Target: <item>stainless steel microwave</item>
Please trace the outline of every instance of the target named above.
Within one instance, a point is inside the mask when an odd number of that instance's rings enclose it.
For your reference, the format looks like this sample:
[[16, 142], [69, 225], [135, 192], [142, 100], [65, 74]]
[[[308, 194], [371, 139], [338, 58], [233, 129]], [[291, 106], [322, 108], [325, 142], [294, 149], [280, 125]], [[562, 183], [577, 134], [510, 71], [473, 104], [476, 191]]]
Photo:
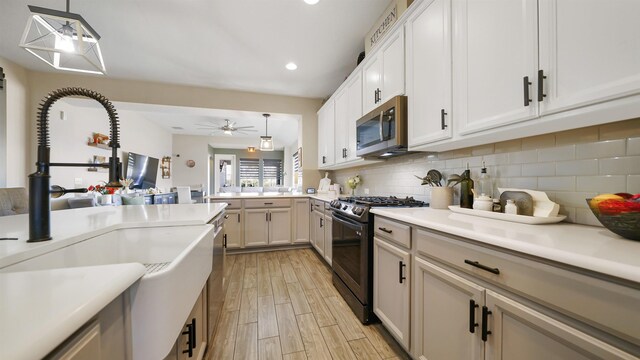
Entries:
[[378, 107], [361, 118], [356, 122], [357, 146], [357, 156], [362, 157], [370, 157], [385, 158], [399, 155], [407, 153], [407, 96], [396, 96]]

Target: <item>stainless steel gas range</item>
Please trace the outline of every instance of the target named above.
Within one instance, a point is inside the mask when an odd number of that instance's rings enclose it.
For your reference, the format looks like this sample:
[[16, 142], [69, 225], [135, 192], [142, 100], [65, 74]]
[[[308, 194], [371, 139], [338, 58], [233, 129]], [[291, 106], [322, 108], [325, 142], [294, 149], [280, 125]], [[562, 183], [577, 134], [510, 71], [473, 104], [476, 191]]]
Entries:
[[332, 252], [333, 284], [363, 324], [376, 322], [377, 318], [373, 313], [372, 299], [373, 295], [373, 216], [370, 212], [371, 207], [416, 207], [429, 206], [426, 203], [409, 198], [402, 199], [394, 197], [347, 197], [332, 201], [330, 205], [332, 210]]

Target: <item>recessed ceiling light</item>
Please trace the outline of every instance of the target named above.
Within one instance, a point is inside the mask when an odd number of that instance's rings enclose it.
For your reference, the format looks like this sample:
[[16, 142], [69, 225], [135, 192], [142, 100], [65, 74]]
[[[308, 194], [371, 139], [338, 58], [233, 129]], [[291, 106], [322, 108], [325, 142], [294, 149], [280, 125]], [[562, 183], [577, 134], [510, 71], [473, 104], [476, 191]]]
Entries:
[[313, 5], [318, 3], [320, 1], [318, 0], [304, 0], [305, 2], [306, 3], [310, 5]]
[[292, 71], [297, 69], [297, 65], [295, 63], [291, 62], [285, 65], [287, 66], [285, 66], [288, 70], [292, 70]]

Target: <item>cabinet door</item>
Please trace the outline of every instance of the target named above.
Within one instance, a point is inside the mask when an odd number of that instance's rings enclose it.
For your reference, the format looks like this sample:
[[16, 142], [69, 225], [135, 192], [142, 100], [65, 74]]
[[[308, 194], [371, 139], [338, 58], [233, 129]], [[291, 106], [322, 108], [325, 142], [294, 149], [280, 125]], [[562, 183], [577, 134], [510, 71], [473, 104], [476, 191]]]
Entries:
[[269, 230], [268, 225], [268, 209], [246, 209], [244, 212], [244, 243], [245, 247], [267, 245], [268, 243]]
[[314, 247], [318, 253], [322, 256], [324, 256], [324, 216], [322, 212], [314, 211], [313, 215], [315, 226], [314, 225], [315, 231], [315, 240]]
[[522, 304], [492, 291], [486, 290], [486, 304], [491, 313], [488, 317], [489, 330], [488, 341], [486, 345], [486, 359], [517, 359], [521, 360], [558, 359], [586, 360], [591, 359], [633, 359], [633, 356], [598, 340], [572, 327], [557, 321]]
[[291, 208], [283, 208], [281, 209], [269, 209], [269, 244], [290, 244], [292, 239], [291, 234], [292, 230], [291, 225]]
[[335, 130], [334, 128], [335, 136], [335, 146], [334, 150], [335, 162], [337, 164], [347, 161], [348, 133], [348, 126], [350, 120], [348, 116], [349, 104], [349, 95], [347, 87], [343, 87], [335, 98]]
[[404, 348], [408, 350], [410, 345], [410, 317], [410, 257], [409, 253], [378, 238], [374, 238], [373, 281], [373, 299], [374, 311], [388, 330]]
[[203, 293], [198, 298], [189, 316], [177, 341], [177, 354], [179, 360], [194, 359], [199, 359], [203, 358], [204, 353], [206, 346], [206, 322], [204, 317], [203, 304]]
[[413, 322], [412, 326], [413, 336], [412, 353], [416, 359], [440, 359], [463, 360], [483, 359], [484, 353], [484, 346], [480, 336], [480, 327], [473, 324], [480, 324], [481, 308], [484, 304], [484, 288], [458, 276], [416, 256], [414, 264]]
[[332, 263], [332, 222], [331, 211], [329, 214], [325, 214], [324, 217], [324, 258], [330, 266]]
[[[453, 110], [452, 114], [457, 133], [463, 135], [535, 118], [537, 114], [536, 87], [538, 41], [537, 36], [537, 0], [488, 0], [484, 1], [462, 0], [453, 0], [452, 11], [453, 47]], [[532, 101], [525, 105], [525, 89]], [[525, 87], [525, 78], [532, 84]]]
[[330, 166], [334, 164], [335, 160], [334, 147], [335, 147], [334, 140], [334, 122], [335, 112], [334, 100], [330, 99], [320, 110], [318, 114], [318, 164], [319, 168]]
[[226, 244], [228, 249], [239, 248], [244, 247], [242, 239], [242, 219], [241, 210], [226, 210], [226, 213], [228, 216], [224, 223], [224, 230], [226, 237]]
[[640, 12], [640, 2], [636, 1], [564, 0], [541, 0], [539, 4], [540, 10], [540, 68], [545, 76], [543, 90], [546, 95], [540, 105], [541, 114], [550, 113], [640, 93], [640, 50], [638, 19]]
[[407, 21], [406, 25], [407, 47], [407, 86], [408, 108], [408, 143], [410, 147], [450, 138], [452, 134], [452, 127], [451, 118], [452, 114], [451, 89], [452, 76], [451, 69], [451, 0], [425, 1]]
[[360, 72], [358, 72], [353, 74], [347, 85], [348, 97], [348, 109], [346, 130], [347, 140], [347, 161], [355, 160], [359, 158], [356, 156], [357, 146], [356, 123], [362, 116], [362, 77]]
[[363, 87], [362, 91], [363, 113], [364, 115], [378, 106], [380, 99], [378, 94], [381, 92], [382, 82], [382, 60], [378, 52], [372, 54], [370, 58], [365, 63], [363, 67]]
[[309, 199], [295, 199], [294, 202], [295, 229], [293, 241], [295, 243], [308, 243], [310, 240], [310, 203]]
[[379, 105], [395, 96], [404, 94], [405, 86], [405, 58], [404, 35], [404, 27], [401, 27], [392, 33], [382, 46], [381, 50], [382, 62], [382, 84]]

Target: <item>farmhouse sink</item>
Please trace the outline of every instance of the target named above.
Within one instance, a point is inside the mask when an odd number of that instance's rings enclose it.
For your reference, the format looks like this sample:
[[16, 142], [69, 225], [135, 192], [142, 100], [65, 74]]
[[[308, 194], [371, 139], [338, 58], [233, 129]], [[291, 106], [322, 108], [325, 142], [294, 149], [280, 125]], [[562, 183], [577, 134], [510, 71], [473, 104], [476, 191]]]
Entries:
[[2, 269], [3, 272], [27, 271], [138, 262], [147, 268], [146, 274], [130, 288], [131, 301], [132, 347], [134, 359], [160, 359], [165, 357], [171, 349], [203, 287], [212, 269], [213, 242], [215, 228], [210, 225], [186, 226], [124, 229], [112, 231], [74, 244]]

